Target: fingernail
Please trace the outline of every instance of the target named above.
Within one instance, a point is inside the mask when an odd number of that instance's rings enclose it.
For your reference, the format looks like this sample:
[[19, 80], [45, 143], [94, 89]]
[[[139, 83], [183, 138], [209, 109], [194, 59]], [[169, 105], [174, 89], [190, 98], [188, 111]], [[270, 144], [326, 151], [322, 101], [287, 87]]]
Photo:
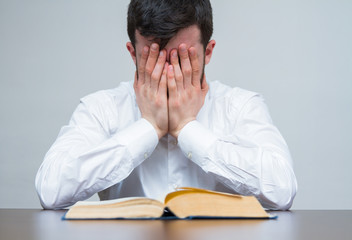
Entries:
[[151, 46], [152, 50], [157, 50], [158, 46], [156, 43], [153, 43]]
[[183, 52], [187, 51], [186, 50], [186, 46], [183, 44], [181, 45], [180, 46], [180, 50]]
[[148, 53], [148, 49], [149, 50], [147, 46], [146, 45], [143, 49], [144, 53]]
[[172, 55], [173, 57], [177, 57], [177, 51], [173, 51]]
[[195, 49], [194, 48], [190, 48], [189, 51], [191, 56], [194, 56], [195, 54]]
[[160, 51], [159, 54], [160, 57], [164, 56], [164, 51]]

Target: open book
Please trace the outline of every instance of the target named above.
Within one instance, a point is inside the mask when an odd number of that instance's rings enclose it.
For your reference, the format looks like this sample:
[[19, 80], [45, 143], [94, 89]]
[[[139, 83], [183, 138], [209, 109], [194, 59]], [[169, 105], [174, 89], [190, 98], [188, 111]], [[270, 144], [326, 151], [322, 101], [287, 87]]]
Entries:
[[113, 200], [90, 202], [81, 201], [72, 206], [62, 219], [68, 220], [81, 219], [170, 219], [215, 218], [276, 218], [267, 213], [262, 207], [258, 201], [254, 196], [243, 196], [189, 187], [182, 187], [177, 191], [169, 193], [165, 198], [164, 203], [153, 199], [141, 197], [122, 198]]

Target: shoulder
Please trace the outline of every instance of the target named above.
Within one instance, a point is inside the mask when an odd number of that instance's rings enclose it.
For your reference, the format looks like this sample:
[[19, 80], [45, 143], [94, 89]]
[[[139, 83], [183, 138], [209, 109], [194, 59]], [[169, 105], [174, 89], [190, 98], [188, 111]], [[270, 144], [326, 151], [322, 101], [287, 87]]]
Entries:
[[135, 99], [135, 97], [133, 89], [133, 82], [121, 82], [116, 88], [97, 91], [81, 98], [80, 102], [90, 107], [99, 106], [103, 106], [108, 107], [110, 103], [115, 105], [127, 98], [130, 98]]
[[220, 102], [221, 104], [225, 104], [230, 110], [238, 112], [242, 110], [242, 109], [247, 103], [252, 102], [263, 101], [262, 95], [256, 92], [251, 91], [238, 87], [231, 87], [222, 83], [218, 81], [214, 81], [209, 83], [209, 97], [212, 101], [216, 102]]
[[97, 123], [108, 133], [115, 132], [119, 125], [120, 118], [125, 119], [121, 116], [131, 113], [133, 114], [135, 110], [135, 97], [133, 89], [133, 82], [121, 82], [118, 87], [112, 89], [102, 90], [90, 94], [80, 99], [80, 103], [76, 109], [71, 119], [71, 123], [77, 123], [88, 122], [87, 118], [91, 122]]
[[268, 109], [261, 94], [238, 87], [230, 87], [218, 82], [211, 82], [209, 85], [209, 92], [207, 101], [208, 117], [212, 119], [211, 122], [216, 122], [213, 127], [219, 134], [230, 135], [232, 138], [232, 134], [237, 133], [235, 134], [246, 132], [254, 128], [251, 127], [242, 127], [249, 124], [256, 125], [252, 123], [257, 123], [257, 125], [261, 125], [265, 123], [271, 124], [272, 122]]

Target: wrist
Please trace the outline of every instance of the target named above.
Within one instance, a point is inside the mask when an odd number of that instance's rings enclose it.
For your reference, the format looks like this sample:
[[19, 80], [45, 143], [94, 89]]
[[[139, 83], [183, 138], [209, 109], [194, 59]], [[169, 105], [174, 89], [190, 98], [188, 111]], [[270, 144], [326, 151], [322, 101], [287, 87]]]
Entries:
[[181, 123], [175, 128], [173, 130], [169, 132], [170, 134], [171, 135], [177, 139], [178, 139], [178, 137], [182, 129], [190, 122], [196, 120], [196, 118], [190, 118], [186, 120]]
[[161, 138], [168, 132], [167, 129], [165, 130], [161, 130], [163, 129], [159, 128], [157, 124], [146, 117], [141, 116], [143, 117], [141, 118], [143, 118], [151, 124], [156, 132], [156, 133], [158, 137], [159, 140]]
[[155, 128], [156, 131], [159, 139], [160, 139], [164, 136], [166, 136], [164, 135], [168, 132], [167, 131], [163, 131], [157, 128]]
[[168, 133], [172, 136], [176, 139], [177, 139], [179, 134], [181, 130], [180, 128], [180, 130], [177, 130], [175, 131], [170, 132]]

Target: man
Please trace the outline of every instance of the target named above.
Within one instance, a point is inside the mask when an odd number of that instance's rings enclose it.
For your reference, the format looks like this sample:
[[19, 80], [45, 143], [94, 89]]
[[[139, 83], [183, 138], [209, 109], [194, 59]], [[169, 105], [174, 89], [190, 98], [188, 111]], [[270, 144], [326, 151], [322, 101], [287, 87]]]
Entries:
[[128, 31], [131, 42], [127, 42], [127, 48], [136, 66], [135, 82], [123, 82], [115, 89], [97, 92], [82, 99], [74, 113], [68, 126], [63, 127], [56, 141], [46, 155], [44, 161], [37, 174], [36, 186], [43, 208], [56, 209], [69, 206], [80, 200], [85, 200], [97, 192], [101, 200], [132, 196], [145, 196], [161, 200], [169, 192], [180, 186], [191, 186], [246, 195], [255, 195], [263, 206], [270, 209], [290, 209], [297, 186], [288, 149], [278, 130], [274, 127], [262, 98], [258, 94], [237, 88], [230, 88], [218, 82], [207, 82], [204, 72], [205, 65], [209, 63], [215, 46], [215, 41], [210, 39], [213, 31], [211, 6], [208, 0], [189, 1], [185, 0], [172, 1], [166, 0], [131, 0], [128, 11]]

